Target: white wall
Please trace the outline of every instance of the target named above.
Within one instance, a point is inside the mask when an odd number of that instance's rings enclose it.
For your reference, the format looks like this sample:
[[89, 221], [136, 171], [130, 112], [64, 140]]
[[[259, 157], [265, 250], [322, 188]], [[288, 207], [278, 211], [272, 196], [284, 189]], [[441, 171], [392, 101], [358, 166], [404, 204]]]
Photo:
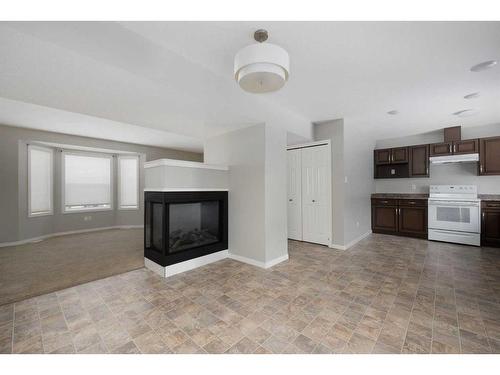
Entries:
[[260, 124], [220, 135], [206, 140], [205, 147], [204, 162], [211, 164], [221, 164], [229, 166], [229, 253], [260, 264], [265, 264], [287, 255], [286, 187], [286, 131], [268, 124]]
[[287, 136], [286, 131], [281, 128], [267, 125], [265, 128], [265, 148], [266, 152], [265, 157], [265, 219], [266, 241], [266, 262], [269, 262], [288, 254], [287, 231], [287, 159], [286, 148]]
[[331, 188], [332, 186], [332, 241], [334, 245], [344, 246], [344, 213], [345, 209], [344, 188], [344, 178], [345, 174], [344, 165], [344, 123], [341, 119], [319, 123], [314, 126], [314, 140], [318, 141], [323, 140], [331, 140], [332, 161], [331, 165], [332, 169], [331, 173], [332, 179]]
[[249, 258], [259, 262], [266, 262], [265, 246], [265, 125], [262, 124], [227, 133], [206, 140], [204, 150], [204, 162], [211, 164], [221, 164], [229, 166], [229, 231], [228, 235], [229, 245], [229, 251], [233, 254]]
[[345, 175], [347, 179], [345, 183], [345, 196], [344, 241], [346, 246], [371, 231], [371, 204], [370, 197], [375, 188], [373, 180], [373, 150], [375, 146], [375, 140], [372, 135], [358, 130], [357, 124], [344, 119], [344, 159]]
[[373, 176], [373, 162], [372, 155], [375, 141], [371, 136], [358, 131], [356, 124], [344, 119], [329, 121], [315, 124], [314, 129], [315, 140], [331, 139], [332, 144], [332, 209], [333, 245], [346, 246], [367, 233], [371, 231], [371, 209], [370, 196], [374, 189]]
[[[375, 179], [375, 192], [384, 193], [428, 193], [430, 184], [466, 184], [477, 185], [480, 194], [500, 194], [500, 176], [477, 176], [477, 163], [461, 163], [459, 164], [435, 165], [430, 164], [430, 178]], [[443, 141], [443, 129], [438, 131], [401, 138], [381, 140], [377, 141], [376, 148], [381, 148], [441, 142]], [[500, 124], [493, 124], [491, 125], [462, 128], [462, 139], [469, 139], [493, 136], [500, 136]]]

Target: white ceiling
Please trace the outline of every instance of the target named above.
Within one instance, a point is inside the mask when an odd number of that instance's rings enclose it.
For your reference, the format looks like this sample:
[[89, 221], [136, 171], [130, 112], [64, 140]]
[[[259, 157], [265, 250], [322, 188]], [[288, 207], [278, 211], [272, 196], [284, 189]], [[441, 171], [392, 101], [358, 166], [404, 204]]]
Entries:
[[[480, 62], [500, 58], [500, 22], [110, 22], [38, 22], [12, 23], [2, 22], [0, 26], [0, 94], [11, 106], [0, 103], [0, 123], [7, 117], [12, 125], [24, 125], [22, 105], [37, 105], [37, 112], [42, 118], [41, 109], [63, 111], [65, 117], [75, 113], [87, 116], [85, 121], [67, 125], [44, 119], [44, 128], [94, 136], [95, 130], [103, 129], [102, 121], [111, 121], [117, 127], [123, 126], [123, 132], [110, 131], [108, 136], [128, 136], [130, 125], [136, 130], [133, 136], [136, 142], [159, 145], [201, 151], [204, 138], [228, 130], [260, 122], [269, 122], [285, 128], [298, 138], [310, 138], [312, 122], [344, 117], [346, 125], [371, 134], [376, 139], [414, 134], [457, 124], [472, 126], [500, 122], [500, 66], [481, 73], [469, 72], [470, 67]], [[291, 56], [291, 78], [282, 90], [272, 94], [252, 95], [239, 90], [232, 76], [233, 58], [238, 49], [252, 42], [252, 32], [261, 26], [270, 32], [270, 41], [286, 48]], [[479, 115], [467, 118], [458, 118], [451, 113], [468, 108], [479, 109]], [[481, 91], [481, 98], [466, 101], [462, 96], [476, 91]], [[401, 113], [391, 117], [385, 113], [394, 108]], [[157, 132], [154, 137], [146, 135], [151, 127]], [[95, 119], [97, 126], [86, 126]]]

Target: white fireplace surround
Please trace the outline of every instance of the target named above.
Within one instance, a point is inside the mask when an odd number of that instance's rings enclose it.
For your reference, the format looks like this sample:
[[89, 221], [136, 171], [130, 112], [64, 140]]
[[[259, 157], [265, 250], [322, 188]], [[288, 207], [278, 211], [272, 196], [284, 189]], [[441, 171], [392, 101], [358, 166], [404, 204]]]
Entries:
[[[174, 192], [199, 191], [230, 191], [229, 186], [229, 177], [230, 169], [228, 166], [178, 160], [170, 159], [160, 159], [144, 163], [145, 173], [145, 191]], [[279, 263], [288, 259], [288, 254], [265, 262], [260, 261], [240, 255], [232, 254], [230, 249], [217, 252], [164, 267], [146, 258], [145, 259], [145, 266], [149, 269], [163, 277], [168, 277], [200, 267], [220, 260], [228, 258], [262, 268], [269, 268]]]
[[144, 163], [145, 173], [145, 191], [160, 191], [164, 192], [187, 191], [228, 191], [228, 178], [229, 168], [226, 166], [170, 159], [160, 159]]

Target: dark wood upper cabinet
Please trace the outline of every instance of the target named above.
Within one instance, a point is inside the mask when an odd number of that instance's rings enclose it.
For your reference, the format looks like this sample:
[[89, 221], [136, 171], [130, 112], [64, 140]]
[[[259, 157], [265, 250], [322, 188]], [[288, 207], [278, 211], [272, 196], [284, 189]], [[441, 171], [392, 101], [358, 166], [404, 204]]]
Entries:
[[442, 143], [438, 143], [430, 144], [430, 156], [440, 156], [451, 155], [453, 150], [452, 151], [452, 146], [453, 142], [446, 142]]
[[378, 165], [390, 164], [391, 162], [391, 149], [382, 149], [378, 150], [374, 150], [374, 154], [375, 164]]
[[398, 148], [393, 148], [392, 151], [392, 162], [393, 164], [398, 163], [408, 163], [409, 159], [408, 158], [408, 147], [402, 147]]
[[409, 147], [410, 172], [410, 177], [429, 177], [429, 145], [418, 145]]
[[452, 127], [449, 127], [444, 129], [444, 142], [448, 142], [459, 141], [461, 140], [461, 126], [456, 126]]
[[454, 141], [453, 144], [453, 154], [466, 154], [477, 153], [479, 150], [479, 140], [477, 139], [471, 139], [473, 140]]
[[479, 151], [480, 157], [479, 175], [500, 175], [500, 137], [492, 137], [490, 138], [486, 138], [480, 139]]
[[500, 247], [500, 201], [487, 201], [482, 203], [481, 226], [481, 246], [487, 246]]

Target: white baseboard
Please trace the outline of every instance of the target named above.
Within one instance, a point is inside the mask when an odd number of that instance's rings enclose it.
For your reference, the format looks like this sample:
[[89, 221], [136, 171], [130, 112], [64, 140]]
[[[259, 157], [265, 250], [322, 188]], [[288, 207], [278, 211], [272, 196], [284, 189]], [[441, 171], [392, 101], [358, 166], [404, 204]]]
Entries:
[[265, 262], [258, 261], [251, 258], [249, 258], [242, 256], [230, 253], [229, 253], [228, 257], [231, 259], [262, 268], [266, 269], [272, 267], [277, 264], [287, 260], [289, 259], [288, 253], [282, 256], [269, 261]]
[[0, 243], [0, 247], [15, 246], [29, 243], [38, 242], [49, 238], [68, 235], [75, 234], [100, 231], [114, 229], [124, 229], [143, 228], [143, 225], [123, 225], [119, 226], [114, 226], [95, 228], [86, 229], [70, 231], [54, 233], [49, 234], [31, 238], [18, 241]]
[[370, 230], [347, 244], [347, 245], [330, 244], [329, 247], [332, 248], [342, 250], [346, 250], [353, 246], [368, 236], [373, 232]]
[[217, 252], [182, 262], [167, 266], [162, 266], [144, 257], [145, 267], [163, 277], [168, 277], [184, 272], [221, 260], [228, 258], [228, 250], [223, 250], [218, 252]]

